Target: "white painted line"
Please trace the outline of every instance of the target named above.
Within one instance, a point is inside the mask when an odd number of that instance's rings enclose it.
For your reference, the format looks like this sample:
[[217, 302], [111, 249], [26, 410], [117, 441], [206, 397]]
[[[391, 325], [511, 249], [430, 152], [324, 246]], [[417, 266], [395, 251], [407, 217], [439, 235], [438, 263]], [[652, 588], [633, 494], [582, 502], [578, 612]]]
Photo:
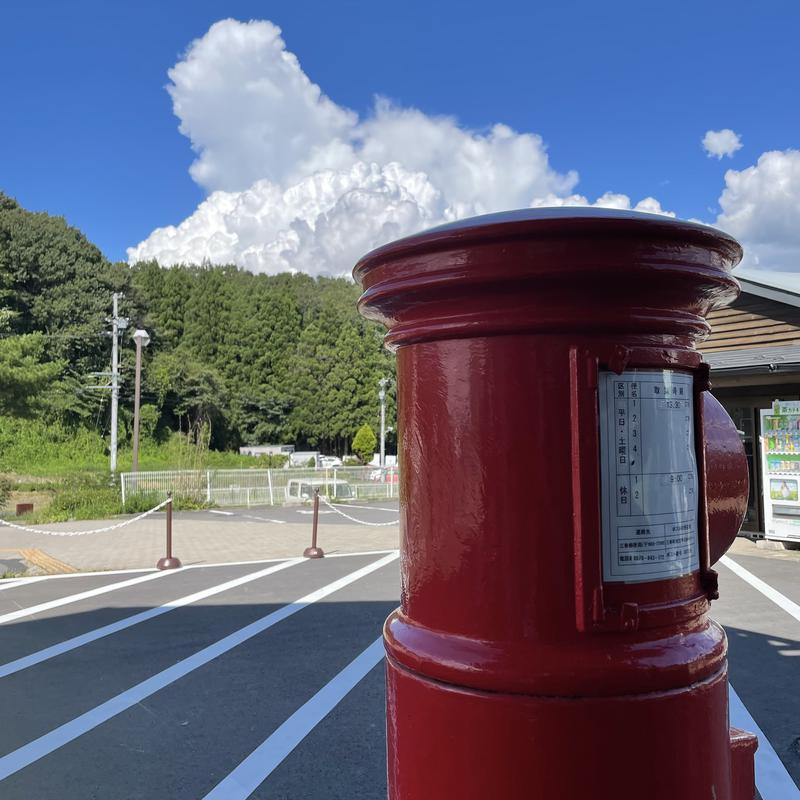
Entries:
[[0, 665], [0, 679], [97, 640], [190, 604], [197, 602], [306, 561], [300, 557], [246, 575], [168, 602], [85, 633], [4, 664]]
[[199, 563], [184, 565], [184, 569], [193, 569], [216, 568], [235, 566], [243, 566], [282, 562], [291, 556], [285, 556], [281, 558], [263, 559], [240, 561], [223, 562]]
[[382, 554], [395, 553], [399, 555], [399, 550], [395, 549], [389, 549], [387, 550], [361, 551], [353, 552], [338, 552], [328, 553], [324, 556], [327, 558], [340, 558], [358, 556], [372, 556]]
[[395, 560], [397, 555], [391, 554], [345, 576], [263, 617], [199, 651], [53, 730], [0, 758], [0, 781], [51, 753], [126, 710], [181, 678], [260, 633], [316, 602]]
[[138, 584], [147, 581], [156, 579], [181, 570], [174, 570], [158, 571], [120, 582], [102, 586], [89, 590], [11, 612], [0, 616], [0, 624], [27, 617], [55, 608]]
[[[27, 585], [38, 581], [85, 577], [100, 577], [121, 574], [141, 574], [157, 572], [157, 570], [145, 567], [136, 569], [97, 571], [51, 575], [22, 577], [14, 579], [7, 579], [10, 585], [5, 585], [5, 581], [0, 581], [0, 591], [18, 586]], [[222, 562], [184, 564], [182, 570], [255, 565], [282, 562], [292, 557], [290, 555], [278, 558]], [[344, 553], [332, 553], [325, 557], [369, 556], [397, 552], [394, 550], [385, 549], [381, 550], [348, 552]]]
[[369, 510], [373, 510], [392, 513], [397, 514], [399, 510], [398, 508], [387, 508], [371, 506], [364, 506], [348, 504], [341, 504], [346, 506], [348, 508], [355, 508]]
[[770, 743], [746, 708], [733, 687], [729, 683], [729, 707], [730, 725], [758, 735], [759, 744], [755, 756], [755, 774], [757, 789], [764, 800], [800, 800], [800, 791]]
[[274, 731], [271, 735], [205, 796], [202, 800], [246, 800], [258, 787], [282, 762], [289, 754], [384, 657], [383, 639], [379, 637], [367, 648]]
[[[244, 561], [201, 563], [184, 565], [183, 569], [194, 569], [215, 568], [234, 566], [244, 566], [273, 563], [282, 562], [292, 557], [288, 556], [280, 558], [250, 560]], [[336, 553], [326, 554], [327, 557], [374, 556], [391, 553], [392, 552], [399, 552], [395, 549], [382, 549], [382, 550]]]
[[800, 621], [800, 606], [776, 590], [768, 584], [727, 556], [722, 556], [720, 562], [725, 566], [760, 592], [778, 606], [792, 616], [798, 621]]
[[[2, 591], [13, 588], [22, 584], [22, 579], [18, 578], [19, 579], [5, 579], [0, 582], [0, 591]], [[37, 579], [40, 579], [45, 576], [37, 576], [28, 580], [27, 583], [36, 582]]]
[[208, 513], [229, 516], [233, 516], [234, 512], [223, 511], [219, 510], [210, 509]]
[[262, 517], [253, 515], [245, 514], [239, 514], [238, 516], [242, 518], [253, 520], [273, 523], [280, 524], [286, 524], [286, 520], [280, 520]]
[[[25, 585], [40, 581], [49, 580], [54, 580], [70, 578], [91, 577], [124, 574], [142, 574], [156, 571], [155, 568], [142, 567], [142, 568], [118, 570], [99, 570], [80, 572], [49, 575], [33, 576], [24, 576], [13, 580], [20, 585]], [[0, 590], [10, 587], [0, 586]]]

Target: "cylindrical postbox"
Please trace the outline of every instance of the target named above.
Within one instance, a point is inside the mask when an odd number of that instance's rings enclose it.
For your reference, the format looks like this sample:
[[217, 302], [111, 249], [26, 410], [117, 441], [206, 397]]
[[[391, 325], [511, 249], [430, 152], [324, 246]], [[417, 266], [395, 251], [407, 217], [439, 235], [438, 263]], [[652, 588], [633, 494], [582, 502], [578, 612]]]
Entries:
[[491, 215], [448, 225], [384, 246], [361, 259], [353, 273], [364, 289], [360, 312], [388, 326], [387, 345], [397, 351], [399, 433], [401, 465], [401, 606], [385, 623], [389, 797], [393, 800], [584, 799], [745, 800], [754, 739], [727, 727], [726, 635], [706, 614], [718, 588], [712, 565], [734, 538], [745, 512], [748, 470], [735, 428], [709, 391], [708, 370], [694, 346], [708, 334], [707, 312], [737, 297], [738, 285], [729, 273], [742, 254], [733, 238], [707, 227], [652, 215], [592, 209], [540, 209]]

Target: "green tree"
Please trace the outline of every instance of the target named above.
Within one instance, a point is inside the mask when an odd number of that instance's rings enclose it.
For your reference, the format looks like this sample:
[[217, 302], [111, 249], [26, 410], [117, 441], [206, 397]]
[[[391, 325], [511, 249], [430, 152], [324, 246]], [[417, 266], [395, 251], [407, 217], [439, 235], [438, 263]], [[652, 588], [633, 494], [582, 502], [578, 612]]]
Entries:
[[240, 332], [232, 349], [232, 369], [229, 376], [232, 395], [232, 418], [245, 444], [257, 444], [275, 441], [283, 437], [294, 402], [293, 390], [295, 383], [294, 369], [297, 344], [301, 331], [301, 316], [295, 300], [282, 284], [265, 276], [252, 276], [255, 284], [247, 289], [247, 311], [240, 323]]
[[[132, 265], [109, 263], [86, 237], [59, 217], [27, 211], [0, 192], [0, 369], [4, 378], [2, 408], [19, 415], [37, 413], [59, 422], [64, 436], [92, 432], [99, 442], [108, 427], [109, 394], [88, 387], [104, 381], [88, 374], [108, 370], [111, 350], [107, 334], [112, 290], [125, 293], [120, 312], [131, 319], [131, 328], [146, 327], [152, 342], [144, 352], [142, 402], [148, 410], [147, 426], [163, 441], [180, 430], [217, 448], [233, 448], [241, 443], [290, 442], [344, 455], [361, 422], [375, 430], [379, 421], [378, 379], [394, 375], [394, 357], [383, 349], [381, 326], [360, 318], [355, 308], [360, 289], [349, 280], [296, 274], [256, 275], [234, 266], [187, 265], [162, 268], [155, 260]], [[122, 339], [120, 425], [128, 425], [133, 404], [132, 347], [128, 334]], [[393, 428], [394, 395], [387, 394], [387, 422]]]
[[373, 457], [377, 443], [376, 435], [371, 427], [366, 423], [358, 429], [352, 443], [352, 451], [358, 456], [362, 463], [368, 463]]
[[42, 393], [55, 382], [62, 370], [62, 365], [57, 362], [47, 362], [43, 360], [46, 347], [46, 339], [40, 332], [21, 336], [11, 336], [0, 339], [0, 388], [0, 413], [15, 416], [29, 416], [41, 407]]
[[76, 372], [86, 372], [100, 368], [107, 360], [108, 341], [104, 334], [112, 291], [124, 291], [128, 282], [127, 266], [111, 264], [93, 244], [77, 229], [68, 225], [63, 218], [26, 211], [10, 198], [0, 193], [0, 304], [12, 312], [11, 331], [20, 334], [43, 332], [48, 336], [48, 354], [53, 360], [64, 359]]
[[223, 450], [229, 437], [226, 418], [227, 396], [221, 376], [212, 368], [198, 361], [190, 359], [178, 351], [170, 353], [161, 353], [154, 358], [148, 375], [149, 381], [148, 388], [155, 391], [162, 414], [166, 416], [172, 428], [185, 432], [198, 444], [202, 444], [206, 438], [211, 445]]

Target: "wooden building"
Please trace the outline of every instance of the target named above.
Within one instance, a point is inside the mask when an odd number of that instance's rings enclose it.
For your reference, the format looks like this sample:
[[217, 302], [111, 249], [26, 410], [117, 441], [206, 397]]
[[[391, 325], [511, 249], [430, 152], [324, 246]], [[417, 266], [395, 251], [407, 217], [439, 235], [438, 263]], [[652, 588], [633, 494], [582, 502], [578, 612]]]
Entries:
[[731, 306], [711, 313], [712, 334], [700, 348], [711, 367], [712, 391], [733, 419], [742, 437], [748, 457], [751, 485], [748, 513], [743, 529], [754, 532], [764, 532], [763, 479], [759, 449], [760, 423], [760, 410], [770, 408], [773, 400], [800, 400], [800, 274], [741, 269], [734, 272], [742, 287], [742, 294]]

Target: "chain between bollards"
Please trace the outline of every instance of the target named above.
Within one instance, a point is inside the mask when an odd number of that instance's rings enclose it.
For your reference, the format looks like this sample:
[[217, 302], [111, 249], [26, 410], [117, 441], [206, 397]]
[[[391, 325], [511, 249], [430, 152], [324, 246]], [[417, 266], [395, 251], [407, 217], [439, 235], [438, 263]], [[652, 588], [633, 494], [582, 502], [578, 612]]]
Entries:
[[168, 501], [166, 507], [166, 557], [159, 559], [156, 566], [158, 570], [175, 569], [182, 566], [180, 560], [172, 555], [172, 533], [173, 507], [172, 494], [170, 491], [167, 497]]
[[318, 517], [319, 515], [319, 489], [315, 489], [314, 494], [314, 499], [312, 525], [312, 539], [311, 546], [304, 550], [303, 556], [307, 558], [320, 558], [324, 557], [324, 553], [322, 549], [317, 546]]

